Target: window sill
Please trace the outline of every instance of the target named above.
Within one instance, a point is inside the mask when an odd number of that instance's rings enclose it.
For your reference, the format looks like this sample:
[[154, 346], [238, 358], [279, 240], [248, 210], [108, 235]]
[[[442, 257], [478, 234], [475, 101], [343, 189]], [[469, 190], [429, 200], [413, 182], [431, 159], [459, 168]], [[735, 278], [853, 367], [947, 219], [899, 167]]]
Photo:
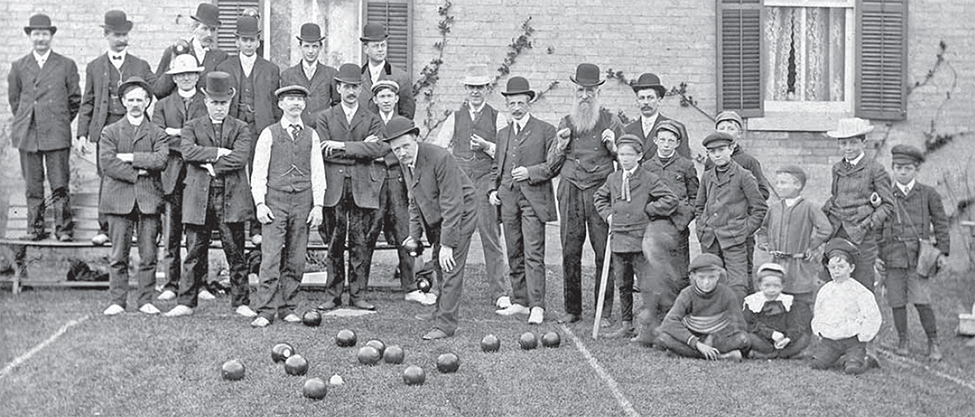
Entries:
[[840, 112], [772, 112], [766, 111], [764, 117], [755, 117], [747, 119], [747, 130], [752, 131], [777, 131], [800, 132], [823, 132], [835, 129], [840, 119], [852, 117], [851, 113]]

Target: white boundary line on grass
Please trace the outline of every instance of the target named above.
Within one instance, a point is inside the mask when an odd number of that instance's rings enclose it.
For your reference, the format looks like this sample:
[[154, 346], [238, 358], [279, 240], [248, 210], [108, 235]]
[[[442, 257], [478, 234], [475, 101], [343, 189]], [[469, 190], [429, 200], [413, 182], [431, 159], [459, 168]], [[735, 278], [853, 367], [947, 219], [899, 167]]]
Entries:
[[933, 374], [970, 390], [975, 391], [975, 384], [965, 380], [940, 371], [910, 358], [901, 357], [885, 349], [876, 349], [880, 352], [889, 360], [903, 367], [911, 367], [923, 369]]
[[18, 366], [49, 345], [65, 333], [72, 327], [80, 324], [90, 318], [90, 314], [78, 319], [69, 321], [63, 325], [60, 329], [47, 339], [42, 342], [22, 355], [16, 358], [3, 368], [0, 372], [0, 379], [2, 379], [8, 375]]
[[640, 415], [633, 407], [627, 398], [623, 394], [619, 388], [618, 384], [606, 370], [602, 367], [588, 350], [579, 338], [566, 326], [562, 324], [562, 330], [571, 337], [577, 349], [587, 360], [589, 364], [604, 381], [628, 417], [639, 417]]

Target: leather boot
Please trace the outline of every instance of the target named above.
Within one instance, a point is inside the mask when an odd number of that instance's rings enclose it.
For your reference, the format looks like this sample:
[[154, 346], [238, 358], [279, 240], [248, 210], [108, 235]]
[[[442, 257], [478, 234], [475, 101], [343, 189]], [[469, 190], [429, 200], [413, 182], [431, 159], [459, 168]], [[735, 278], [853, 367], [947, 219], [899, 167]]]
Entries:
[[907, 336], [901, 336], [898, 343], [897, 347], [894, 353], [901, 356], [909, 356], [909, 340]]
[[939, 343], [935, 340], [929, 340], [928, 347], [928, 353], [927, 351], [928, 356], [931, 361], [938, 361], [942, 360], [943, 356], [940, 350]]
[[637, 335], [629, 340], [632, 342], [645, 347], [653, 347], [657, 335], [655, 329], [656, 325], [652, 317], [652, 313], [645, 309], [638, 314], [636, 322], [637, 324]]
[[615, 331], [609, 333], [604, 337], [609, 338], [630, 338], [634, 336], [634, 327], [631, 321], [622, 321], [620, 328]]

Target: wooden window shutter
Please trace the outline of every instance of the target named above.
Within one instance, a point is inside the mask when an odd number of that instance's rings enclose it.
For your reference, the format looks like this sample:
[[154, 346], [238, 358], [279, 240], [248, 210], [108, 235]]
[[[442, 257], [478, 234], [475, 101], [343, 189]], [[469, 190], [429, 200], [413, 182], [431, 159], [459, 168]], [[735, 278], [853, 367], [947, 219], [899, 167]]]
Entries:
[[[217, 32], [217, 41], [218, 47], [232, 55], [237, 53], [236, 39], [237, 19], [243, 14], [244, 10], [251, 9], [257, 10], [259, 14], [263, 12], [261, 8], [261, 0], [215, 0], [219, 10], [219, 17], [221, 24]], [[265, 16], [261, 16], [263, 22]]]
[[907, 0], [859, 0], [856, 8], [857, 18], [857, 47], [856, 116], [864, 118], [878, 120], [902, 120], [906, 118], [907, 58]]
[[389, 36], [388, 40], [387, 61], [392, 65], [405, 70], [408, 74], [412, 74], [412, 52], [411, 31], [412, 13], [411, 0], [393, 0], [391, 1], [367, 1], [365, 15], [365, 23], [380, 23], [384, 25]]
[[732, 110], [737, 112], [743, 117], [760, 117], [764, 115], [764, 102], [762, 85], [763, 71], [762, 58], [764, 41], [762, 32], [763, 0], [717, 0], [717, 111]]

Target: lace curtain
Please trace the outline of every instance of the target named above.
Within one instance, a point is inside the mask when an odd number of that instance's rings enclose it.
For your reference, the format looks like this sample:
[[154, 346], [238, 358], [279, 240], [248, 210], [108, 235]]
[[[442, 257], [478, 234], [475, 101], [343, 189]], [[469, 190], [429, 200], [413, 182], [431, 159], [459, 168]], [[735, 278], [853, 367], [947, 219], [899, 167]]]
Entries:
[[767, 49], [765, 92], [768, 100], [777, 101], [844, 101], [845, 84], [845, 42], [846, 8], [768, 7], [764, 33]]

